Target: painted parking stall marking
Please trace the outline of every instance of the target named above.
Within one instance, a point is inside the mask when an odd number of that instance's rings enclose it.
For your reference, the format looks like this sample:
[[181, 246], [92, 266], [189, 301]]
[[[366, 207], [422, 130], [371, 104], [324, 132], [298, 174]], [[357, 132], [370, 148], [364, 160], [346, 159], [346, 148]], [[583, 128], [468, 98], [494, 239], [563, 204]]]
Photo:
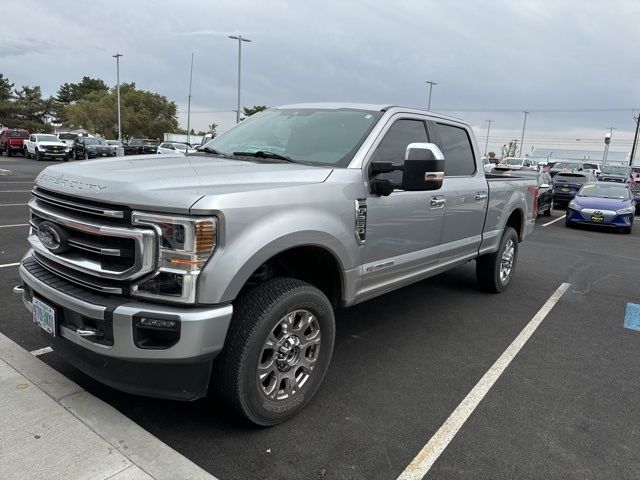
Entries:
[[541, 225], [544, 227], [545, 227], [554, 223], [560, 220], [565, 218], [565, 216], [563, 215], [551, 221]]
[[53, 352], [53, 350], [52, 348], [47, 346], [48, 347], [46, 347], [31, 351], [30, 353], [35, 356], [39, 356], [48, 353]]
[[624, 323], [624, 328], [633, 330], [640, 331], [640, 304], [627, 303], [625, 318]]
[[19, 261], [18, 263], [14, 263], [4, 264], [0, 265], [0, 268], [4, 268], [11, 267], [19, 266], [20, 265]]
[[445, 422], [397, 479], [400, 480], [418, 480], [423, 478], [482, 400], [545, 318], [551, 310], [572, 284], [562, 283], [532, 319], [457, 407]]

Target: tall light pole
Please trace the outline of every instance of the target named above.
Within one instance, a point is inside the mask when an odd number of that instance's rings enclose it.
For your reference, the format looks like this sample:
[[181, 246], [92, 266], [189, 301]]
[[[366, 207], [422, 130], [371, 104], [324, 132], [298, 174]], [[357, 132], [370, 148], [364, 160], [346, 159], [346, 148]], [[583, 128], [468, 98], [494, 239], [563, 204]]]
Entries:
[[527, 116], [529, 112], [527, 111], [523, 111], [524, 115], [524, 119], [523, 124], [521, 139], [519, 154], [518, 156], [521, 157], [522, 155], [522, 150], [524, 138], [526, 124]]
[[437, 85], [437, 83], [431, 80], [429, 81], [424, 82], [429, 85], [429, 89], [428, 102], [427, 110], [430, 111], [431, 100], [432, 94], [432, 89], [434, 85]]
[[638, 143], [638, 138], [640, 130], [640, 115], [639, 113], [638, 117], [633, 117], [636, 122], [636, 127], [632, 148], [630, 155], [630, 161], [629, 165], [633, 167], [633, 163], [637, 149]]
[[493, 120], [484, 120], [488, 123], [487, 130], [487, 135], [485, 145], [485, 149], [484, 154], [487, 155], [488, 145], [489, 136], [490, 130], [490, 125], [495, 121]]
[[117, 70], [117, 105], [118, 127], [118, 141], [122, 142], [121, 123], [121, 112], [120, 93], [119, 70], [119, 58], [124, 55], [117, 53], [112, 58], [116, 58]]
[[242, 34], [237, 36], [231, 36], [227, 37], [238, 41], [238, 73], [237, 96], [237, 103], [236, 118], [236, 122], [239, 123], [240, 119], [241, 97], [241, 62], [242, 42], [251, 42], [251, 40], [246, 38], [242, 37]]
[[187, 130], [187, 142], [190, 146], [190, 111], [192, 92], [192, 86], [193, 64], [194, 56], [193, 51], [191, 57], [190, 80], [189, 84], [188, 107]]

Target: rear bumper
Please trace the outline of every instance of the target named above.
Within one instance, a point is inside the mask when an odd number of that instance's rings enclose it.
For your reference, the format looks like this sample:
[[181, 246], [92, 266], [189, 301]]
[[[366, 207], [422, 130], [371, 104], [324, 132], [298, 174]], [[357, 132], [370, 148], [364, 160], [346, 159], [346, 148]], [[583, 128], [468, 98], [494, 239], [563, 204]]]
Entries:
[[555, 192], [554, 195], [554, 201], [559, 202], [569, 202], [575, 197], [576, 193], [563, 193]]
[[[75, 367], [99, 381], [125, 392], [168, 399], [191, 400], [206, 396], [213, 359], [222, 350], [233, 311], [231, 305], [202, 308], [163, 305], [98, 294], [56, 277], [34, 261], [29, 253], [23, 260], [19, 272], [25, 287], [23, 302], [30, 311], [34, 295], [55, 309], [56, 315], [56, 337], [50, 335], [34, 325], [53, 348]], [[177, 320], [179, 324], [177, 340], [167, 348], [139, 346], [137, 321], [140, 317]], [[102, 338], [80, 336], [77, 332], [80, 327], [98, 329], [105, 333]]]

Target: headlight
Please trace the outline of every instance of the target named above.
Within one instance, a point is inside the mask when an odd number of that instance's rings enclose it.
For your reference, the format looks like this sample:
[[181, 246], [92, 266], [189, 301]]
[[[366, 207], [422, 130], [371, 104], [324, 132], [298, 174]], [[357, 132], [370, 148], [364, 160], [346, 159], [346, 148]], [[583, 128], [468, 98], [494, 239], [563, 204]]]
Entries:
[[635, 213], [635, 207], [631, 205], [632, 206], [625, 207], [619, 210], [617, 210], [617, 214], [631, 214]]
[[139, 225], [151, 225], [157, 232], [159, 239], [159, 267], [156, 275], [152, 278], [131, 288], [131, 294], [136, 296], [152, 298], [159, 298], [186, 303], [195, 303], [195, 297], [197, 277], [207, 260], [211, 257], [217, 246], [218, 219], [214, 217], [201, 217], [171, 216], [152, 214], [141, 212], [132, 212], [132, 223]]
[[568, 208], [578, 211], [581, 211], [582, 209], [582, 208], [575, 200], [571, 200], [568, 205]]

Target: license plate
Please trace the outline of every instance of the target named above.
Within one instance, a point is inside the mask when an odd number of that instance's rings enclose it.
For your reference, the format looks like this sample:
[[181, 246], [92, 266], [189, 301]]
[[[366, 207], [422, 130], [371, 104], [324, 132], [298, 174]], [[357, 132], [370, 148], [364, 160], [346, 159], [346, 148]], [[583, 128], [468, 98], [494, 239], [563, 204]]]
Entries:
[[570, 192], [570, 189], [568, 188], [562, 188], [562, 191], [565, 192]]
[[104, 157], [105, 156], [107, 156], [107, 154], [105, 153], [100, 154]]
[[596, 222], [600, 222], [604, 220], [604, 217], [602, 216], [592, 215], [591, 218], [591, 220]]
[[33, 321], [44, 330], [55, 337], [56, 335], [56, 328], [55, 309], [35, 297], [32, 300], [32, 309]]

